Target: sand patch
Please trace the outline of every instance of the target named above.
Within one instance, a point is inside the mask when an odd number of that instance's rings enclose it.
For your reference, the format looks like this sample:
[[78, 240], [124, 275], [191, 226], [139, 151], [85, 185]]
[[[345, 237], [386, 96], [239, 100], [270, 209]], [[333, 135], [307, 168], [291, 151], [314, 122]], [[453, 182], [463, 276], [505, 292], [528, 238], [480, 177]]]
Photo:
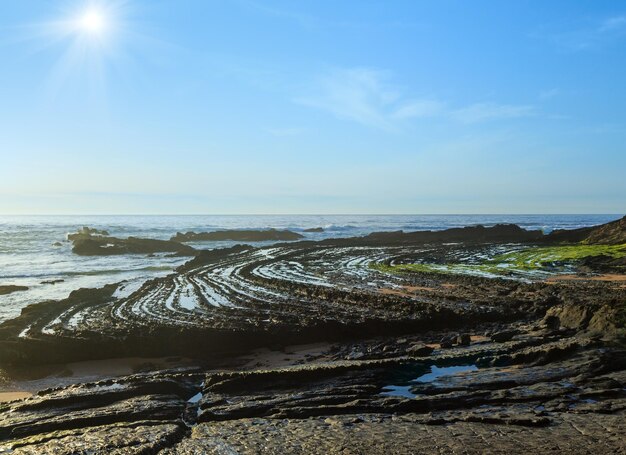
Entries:
[[[382, 294], [389, 295], [395, 295], [407, 297], [414, 297], [415, 294], [419, 292], [434, 292], [438, 290], [438, 289], [434, 287], [420, 286], [403, 286], [399, 289], [395, 288], [381, 288], [377, 290]], [[443, 288], [448, 286], [442, 285]]]
[[114, 377], [125, 376], [141, 372], [195, 366], [192, 360], [180, 357], [147, 358], [135, 357], [111, 359], [77, 362], [65, 364], [50, 365], [32, 368], [28, 367], [12, 370], [10, 374], [6, 371], [0, 371], [0, 376], [3, 376], [3, 380], [0, 384], [0, 394], [18, 393], [15, 390], [30, 394], [46, 388], [61, 387], [79, 383], [93, 382]]
[[313, 360], [318, 361], [330, 360], [330, 357], [326, 355], [332, 345], [326, 342], [315, 343], [299, 345], [288, 346], [281, 350], [271, 350], [267, 348], [263, 348], [255, 350], [248, 354], [241, 356], [238, 360], [242, 362], [240, 368], [243, 369], [271, 368], [271, 369], [300, 364]]
[[563, 275], [558, 275], [550, 277], [545, 280], [547, 283], [551, 283], [563, 281], [595, 281], [620, 282], [626, 282], [626, 274], [607, 274], [588, 276], [568, 274]]
[[5, 402], [9, 402], [11, 401], [24, 399], [29, 397], [33, 394], [29, 392], [18, 391], [14, 392], [0, 392], [0, 403]]

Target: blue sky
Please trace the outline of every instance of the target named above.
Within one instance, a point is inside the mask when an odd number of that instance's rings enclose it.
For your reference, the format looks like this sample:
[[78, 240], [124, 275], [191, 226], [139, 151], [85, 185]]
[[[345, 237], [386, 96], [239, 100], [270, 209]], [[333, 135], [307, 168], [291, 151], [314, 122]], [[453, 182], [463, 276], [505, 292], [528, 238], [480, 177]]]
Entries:
[[[2, 3], [0, 33], [0, 213], [412, 213], [625, 213], [626, 203], [626, 3], [611, 1], [578, 2], [352, 1], [169, 0], [54, 1], [24, 0]], [[84, 19], [95, 11], [97, 31]]]

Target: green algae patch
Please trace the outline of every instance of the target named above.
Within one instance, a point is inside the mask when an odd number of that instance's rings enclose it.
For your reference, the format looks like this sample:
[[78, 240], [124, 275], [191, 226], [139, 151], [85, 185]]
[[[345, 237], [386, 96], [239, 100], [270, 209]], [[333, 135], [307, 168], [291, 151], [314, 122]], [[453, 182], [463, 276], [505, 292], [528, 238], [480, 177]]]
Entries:
[[456, 274], [495, 275], [527, 274], [531, 272], [554, 272], [562, 271], [565, 267], [570, 266], [583, 259], [596, 256], [608, 256], [614, 258], [626, 257], [626, 244], [612, 245], [598, 245], [578, 244], [549, 247], [535, 247], [503, 253], [486, 260], [475, 263], [448, 263], [444, 264], [430, 263], [399, 264], [395, 265], [377, 264], [369, 264], [372, 269], [387, 273], [433, 273]]
[[496, 256], [488, 261], [488, 263], [503, 264], [510, 264], [510, 269], [523, 270], [537, 270], [549, 265], [568, 263], [573, 263], [588, 257], [599, 256], [609, 256], [615, 258], [626, 257], [626, 244], [612, 245], [600, 245], [578, 244], [574, 245], [547, 247], [539, 247], [506, 253]]

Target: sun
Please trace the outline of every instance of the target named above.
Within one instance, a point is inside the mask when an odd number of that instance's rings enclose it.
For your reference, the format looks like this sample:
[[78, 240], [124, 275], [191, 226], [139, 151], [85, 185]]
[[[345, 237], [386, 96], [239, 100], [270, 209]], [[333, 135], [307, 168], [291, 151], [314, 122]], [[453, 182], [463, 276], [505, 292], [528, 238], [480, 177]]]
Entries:
[[107, 23], [106, 18], [102, 11], [95, 9], [85, 11], [82, 15], [80, 15], [76, 23], [76, 27], [80, 32], [92, 35], [102, 35], [106, 29]]

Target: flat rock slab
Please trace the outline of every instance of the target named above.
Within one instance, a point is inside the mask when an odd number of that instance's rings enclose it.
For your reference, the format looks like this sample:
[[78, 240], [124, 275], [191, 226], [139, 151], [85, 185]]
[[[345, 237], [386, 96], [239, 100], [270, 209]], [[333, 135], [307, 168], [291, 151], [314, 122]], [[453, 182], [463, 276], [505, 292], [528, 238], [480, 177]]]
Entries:
[[626, 422], [623, 414], [598, 416], [591, 419], [585, 416], [567, 415], [550, 427], [541, 428], [462, 422], [446, 425], [428, 425], [421, 423], [416, 416], [404, 416], [398, 419], [388, 415], [364, 414], [356, 419], [352, 416], [336, 416], [330, 421], [324, 418], [294, 420], [248, 419], [199, 425], [194, 428], [190, 436], [175, 446], [160, 452], [167, 455], [216, 454], [379, 454], [486, 454], [542, 453], [601, 454], [623, 453], [626, 449]]

